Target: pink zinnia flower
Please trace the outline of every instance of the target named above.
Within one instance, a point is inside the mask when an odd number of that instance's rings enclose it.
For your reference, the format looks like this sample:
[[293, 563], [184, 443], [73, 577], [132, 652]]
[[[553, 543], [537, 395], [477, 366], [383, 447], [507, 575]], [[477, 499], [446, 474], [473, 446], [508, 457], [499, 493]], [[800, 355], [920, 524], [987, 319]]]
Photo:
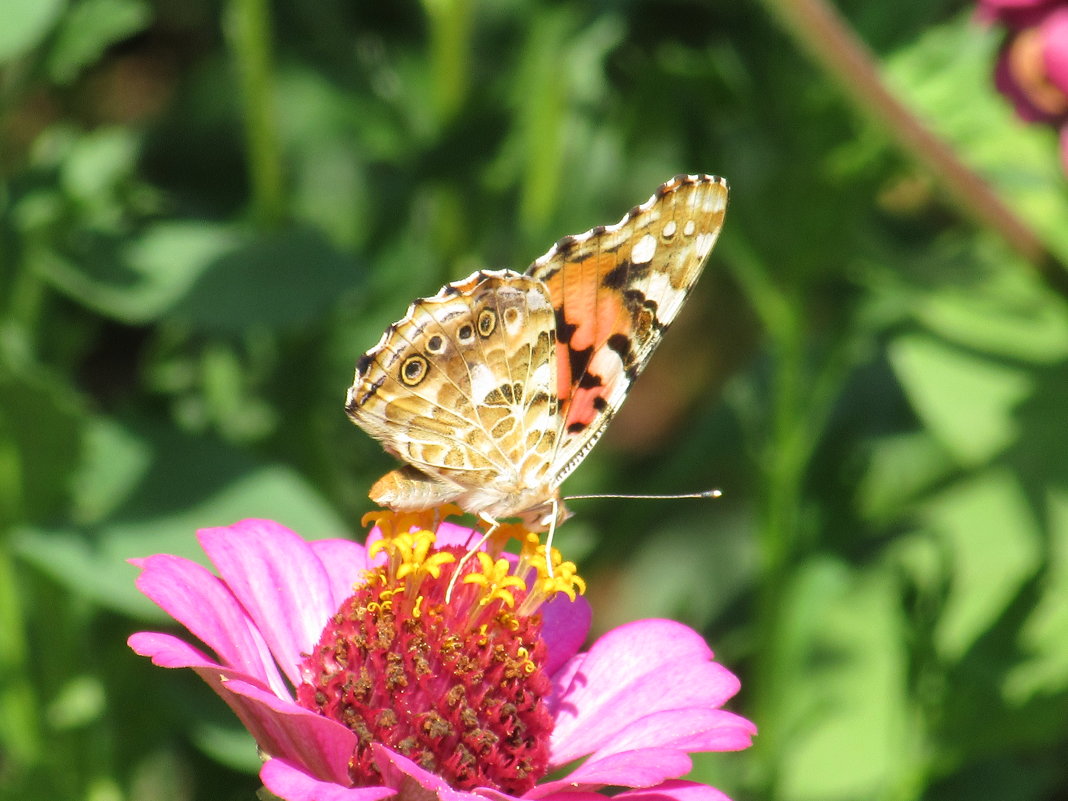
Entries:
[[980, 9], [980, 16], [1005, 22], [1011, 29], [997, 60], [994, 77], [997, 88], [1012, 101], [1017, 115], [1026, 121], [1048, 124], [1059, 131], [1061, 156], [1064, 167], [1068, 171], [1068, 3], [1063, 0], [1032, 2], [1025, 0], [985, 0]]
[[[736, 750], [750, 746], [754, 725], [719, 707], [739, 690], [739, 680], [717, 663], [697, 632], [668, 620], [645, 620], [618, 627], [579, 653], [589, 627], [590, 609], [573, 591], [581, 585], [572, 565], [555, 560], [554, 577], [544, 573], [544, 552], [527, 545], [517, 558], [478, 552], [449, 586], [472, 531], [443, 523], [434, 535], [387, 516], [381, 523], [394, 532], [367, 548], [344, 539], [307, 542], [275, 522], [254, 520], [198, 532], [199, 541], [220, 575], [178, 556], [158, 555], [138, 560], [138, 587], [214, 652], [214, 658], [170, 634], [134, 633], [129, 646], [159, 666], [193, 668], [234, 710], [268, 757], [259, 774], [268, 790], [289, 801], [372, 801], [390, 796], [480, 801], [518, 798], [586, 801], [605, 786], [629, 788], [615, 798], [715, 801], [726, 797], [712, 788], [677, 779], [691, 769], [690, 752]], [[546, 774], [563, 769], [563, 776], [544, 782]]]

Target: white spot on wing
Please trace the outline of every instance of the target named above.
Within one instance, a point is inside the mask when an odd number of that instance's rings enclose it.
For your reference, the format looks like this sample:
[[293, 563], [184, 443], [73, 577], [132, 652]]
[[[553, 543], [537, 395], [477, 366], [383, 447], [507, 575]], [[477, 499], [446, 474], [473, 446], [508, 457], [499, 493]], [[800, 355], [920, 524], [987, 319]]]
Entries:
[[539, 311], [550, 307], [551, 305], [547, 296], [547, 291], [532, 287], [526, 294], [526, 301], [528, 308], [534, 311]]
[[657, 244], [655, 238], [650, 234], [645, 234], [633, 247], [631, 253], [631, 261], [636, 264], [644, 264], [650, 261], [655, 253]]
[[479, 399], [483, 398], [497, 387], [497, 381], [491, 369], [484, 364], [474, 363], [471, 367], [470, 373], [471, 377], [471, 387], [472, 397]]
[[546, 363], [538, 366], [532, 375], [530, 380], [529, 385], [535, 387], [545, 387], [551, 389], [555, 389], [555, 387], [550, 387], [550, 366]]
[[684, 227], [683, 232], [685, 236], [689, 237], [693, 235], [695, 231], [695, 222], [691, 219], [686, 222]]
[[512, 336], [516, 336], [522, 330], [524, 322], [524, 318], [517, 308], [513, 307], [506, 310], [504, 314], [504, 322], [506, 331]]
[[654, 301], [660, 306], [664, 305], [665, 300], [675, 293], [670, 282], [670, 275], [666, 272], [656, 272], [650, 276], [644, 289], [646, 297]]
[[662, 236], [665, 238], [670, 238], [674, 236], [676, 232], [677, 228], [676, 222], [673, 220], [669, 220], [665, 225], [662, 231]]

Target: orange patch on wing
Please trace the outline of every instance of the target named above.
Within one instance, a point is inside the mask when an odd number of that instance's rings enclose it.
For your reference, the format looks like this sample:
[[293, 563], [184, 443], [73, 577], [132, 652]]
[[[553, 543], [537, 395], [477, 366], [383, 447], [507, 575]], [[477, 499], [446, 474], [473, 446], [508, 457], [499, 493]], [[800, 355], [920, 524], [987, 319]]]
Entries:
[[595, 402], [598, 397], [606, 399], [611, 396], [613, 387], [625, 377], [619, 357], [613, 352], [606, 350], [599, 350], [591, 361], [589, 372], [598, 376], [602, 383], [592, 387], [573, 387], [570, 402], [565, 409], [565, 428], [575, 423], [587, 426], [605, 412], [596, 408]]
[[588, 427], [599, 414], [594, 405], [594, 398], [603, 395], [603, 388], [594, 388], [586, 389], [577, 387], [566, 410], [565, 429], [573, 424], [578, 423]]
[[561, 409], [565, 411], [570, 403], [570, 399], [572, 392], [571, 387], [572, 381], [570, 363], [568, 355], [569, 347], [558, 342], [556, 346], [558, 391], [557, 391], [561, 404]]
[[633, 329], [632, 320], [620, 294], [602, 285], [603, 277], [618, 265], [616, 254], [604, 253], [591, 256], [581, 261], [571, 262], [546, 281], [554, 306], [563, 309], [565, 323], [574, 327], [569, 340], [560, 339], [557, 344], [557, 365], [558, 391], [567, 426], [574, 423], [590, 424], [599, 414], [593, 401], [606, 393], [606, 387], [578, 387], [579, 376], [572, 374], [571, 351], [592, 350], [588, 371], [597, 374], [596, 357], [609, 338], [617, 334], [630, 335]]

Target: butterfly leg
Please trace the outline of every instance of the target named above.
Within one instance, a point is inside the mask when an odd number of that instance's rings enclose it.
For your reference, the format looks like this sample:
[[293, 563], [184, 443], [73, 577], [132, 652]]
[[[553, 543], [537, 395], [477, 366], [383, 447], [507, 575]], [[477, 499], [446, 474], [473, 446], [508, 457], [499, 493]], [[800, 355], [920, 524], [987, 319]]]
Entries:
[[547, 535], [545, 550], [545, 558], [548, 578], [553, 578], [554, 574], [552, 559], [552, 546], [559, 510], [559, 503], [557, 497], [551, 498], [551, 510], [550, 523]]
[[496, 530], [501, 525], [498, 521], [482, 513], [479, 517], [491, 525], [474, 546], [469, 547], [467, 551], [457, 564], [448, 584], [445, 599], [446, 603], [450, 603], [453, 591], [459, 577], [463, 569], [473, 556], [485, 545]]

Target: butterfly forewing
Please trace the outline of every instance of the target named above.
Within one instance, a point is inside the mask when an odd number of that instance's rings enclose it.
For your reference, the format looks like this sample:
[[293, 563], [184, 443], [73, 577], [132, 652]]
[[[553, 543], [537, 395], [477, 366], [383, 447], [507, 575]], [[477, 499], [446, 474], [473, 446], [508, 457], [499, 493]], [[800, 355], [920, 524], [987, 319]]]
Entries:
[[632, 210], [617, 225], [597, 227], [579, 236], [565, 237], [528, 269], [528, 274], [546, 284], [556, 307], [558, 380], [563, 428], [554, 460], [554, 480], [558, 484], [579, 464], [603, 432], [697, 280], [720, 231], [727, 204], [728, 186], [723, 179], [708, 175], [682, 176], [663, 184], [650, 200]]

